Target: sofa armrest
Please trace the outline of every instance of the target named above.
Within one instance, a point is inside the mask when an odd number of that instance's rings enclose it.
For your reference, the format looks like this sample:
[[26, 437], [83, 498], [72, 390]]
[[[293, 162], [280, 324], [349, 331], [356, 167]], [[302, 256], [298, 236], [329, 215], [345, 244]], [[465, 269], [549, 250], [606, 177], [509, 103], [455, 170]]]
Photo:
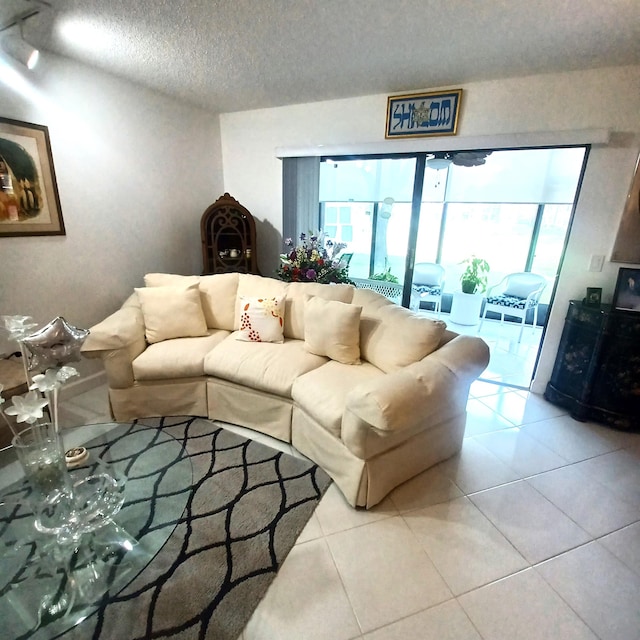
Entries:
[[96, 325], [90, 328], [90, 332], [82, 347], [82, 352], [85, 357], [92, 358], [101, 358], [104, 364], [110, 388], [125, 388], [131, 386], [134, 382], [132, 361], [146, 349], [145, 328], [142, 313], [138, 305], [125, 303], [121, 308]]
[[487, 345], [481, 339], [467, 336], [458, 336], [421, 360], [392, 373], [358, 386], [349, 393], [346, 400], [346, 407], [361, 420], [382, 433], [416, 429], [428, 423], [435, 424], [465, 411], [470, 383], [476, 379], [488, 364], [489, 352]]
[[489, 348], [485, 341], [477, 337], [465, 335], [458, 335], [425, 358], [438, 362], [450, 370], [460, 381], [465, 382], [469, 385], [476, 380], [489, 364], [490, 353]]

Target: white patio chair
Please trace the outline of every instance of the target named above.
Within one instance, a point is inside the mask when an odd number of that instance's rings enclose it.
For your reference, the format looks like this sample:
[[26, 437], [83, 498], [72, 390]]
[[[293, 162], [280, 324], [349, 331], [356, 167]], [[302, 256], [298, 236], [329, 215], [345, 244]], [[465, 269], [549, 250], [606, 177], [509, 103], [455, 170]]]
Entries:
[[419, 310], [421, 301], [430, 302], [434, 302], [434, 309], [438, 317], [440, 317], [442, 296], [445, 279], [445, 269], [441, 265], [434, 263], [416, 263], [414, 266], [412, 288], [412, 309], [415, 303], [416, 310]]
[[533, 326], [537, 326], [537, 316], [539, 299], [547, 284], [546, 277], [528, 272], [519, 272], [507, 275], [497, 284], [487, 289], [485, 306], [478, 331], [480, 332], [488, 311], [500, 314], [500, 322], [503, 323], [505, 315], [519, 318], [521, 323], [518, 343], [521, 340], [528, 310], [533, 309], [534, 316]]

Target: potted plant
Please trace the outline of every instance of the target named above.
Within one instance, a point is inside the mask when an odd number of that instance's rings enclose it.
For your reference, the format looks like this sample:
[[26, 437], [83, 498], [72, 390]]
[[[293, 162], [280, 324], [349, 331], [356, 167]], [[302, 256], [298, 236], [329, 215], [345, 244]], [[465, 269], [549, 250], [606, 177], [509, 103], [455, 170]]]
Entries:
[[452, 323], [464, 325], [474, 325], [479, 323], [481, 309], [484, 297], [480, 295], [486, 291], [487, 283], [487, 275], [490, 271], [490, 267], [487, 261], [474, 255], [461, 262], [467, 266], [460, 279], [462, 292], [454, 293], [450, 317]]
[[465, 260], [460, 264], [467, 264], [466, 268], [461, 277], [461, 282], [462, 292], [468, 294], [482, 293], [486, 291], [487, 283], [487, 275], [490, 271], [490, 267], [486, 260], [473, 255]]
[[399, 283], [397, 276], [393, 275], [390, 270], [388, 266], [384, 272], [375, 274], [370, 277], [371, 280], [383, 281], [388, 282], [395, 283], [395, 284]]

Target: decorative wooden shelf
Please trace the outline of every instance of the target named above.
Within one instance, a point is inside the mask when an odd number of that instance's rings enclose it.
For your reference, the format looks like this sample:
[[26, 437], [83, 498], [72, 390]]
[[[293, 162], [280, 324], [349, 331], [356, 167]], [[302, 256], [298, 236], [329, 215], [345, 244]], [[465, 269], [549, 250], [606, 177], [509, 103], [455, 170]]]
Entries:
[[225, 193], [214, 203], [207, 208], [201, 217], [201, 236], [203, 256], [203, 275], [235, 272], [260, 274], [257, 266], [255, 221], [249, 211], [229, 194]]

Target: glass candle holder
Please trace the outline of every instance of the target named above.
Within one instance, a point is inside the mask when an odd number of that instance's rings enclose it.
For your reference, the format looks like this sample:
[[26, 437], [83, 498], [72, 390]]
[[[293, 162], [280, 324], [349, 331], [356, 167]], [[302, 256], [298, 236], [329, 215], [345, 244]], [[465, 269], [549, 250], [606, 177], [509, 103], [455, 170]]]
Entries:
[[73, 508], [73, 498], [72, 485], [66, 464], [62, 438], [55, 430], [53, 424], [47, 422], [28, 426], [17, 433], [11, 441], [31, 490], [28, 500], [35, 515], [35, 526], [41, 532], [57, 534], [68, 525], [69, 516]]

